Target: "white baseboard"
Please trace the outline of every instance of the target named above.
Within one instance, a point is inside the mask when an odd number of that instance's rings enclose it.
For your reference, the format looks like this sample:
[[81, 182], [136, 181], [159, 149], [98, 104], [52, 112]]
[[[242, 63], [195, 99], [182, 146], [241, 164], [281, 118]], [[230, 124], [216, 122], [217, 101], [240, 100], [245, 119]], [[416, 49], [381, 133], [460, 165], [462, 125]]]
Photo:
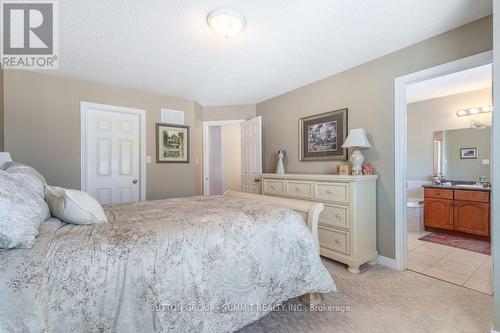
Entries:
[[499, 331], [497, 331], [493, 328], [491, 328], [491, 333], [500, 333]]
[[396, 263], [395, 259], [389, 258], [384, 256], [378, 255], [376, 260], [378, 264], [393, 269], [397, 268], [396, 267]]

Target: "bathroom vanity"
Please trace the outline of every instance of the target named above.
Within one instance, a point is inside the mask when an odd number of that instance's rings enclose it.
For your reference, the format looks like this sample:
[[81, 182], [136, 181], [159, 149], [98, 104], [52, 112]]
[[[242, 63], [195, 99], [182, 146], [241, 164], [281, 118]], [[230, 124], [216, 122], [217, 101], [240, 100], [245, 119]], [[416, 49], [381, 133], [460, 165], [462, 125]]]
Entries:
[[477, 186], [460, 186], [426, 185], [424, 188], [424, 224], [426, 230], [434, 230], [458, 234], [473, 236], [484, 239], [490, 239], [490, 189], [484, 188]]

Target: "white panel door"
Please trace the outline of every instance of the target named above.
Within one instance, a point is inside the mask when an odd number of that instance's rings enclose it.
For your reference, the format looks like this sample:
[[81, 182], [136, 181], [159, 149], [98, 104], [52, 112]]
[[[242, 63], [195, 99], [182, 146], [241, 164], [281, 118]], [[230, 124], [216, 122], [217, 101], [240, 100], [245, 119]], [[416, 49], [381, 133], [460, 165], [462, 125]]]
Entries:
[[261, 118], [260, 116], [241, 123], [241, 152], [242, 156], [241, 163], [241, 174], [242, 192], [258, 194], [261, 194], [260, 178], [262, 171], [262, 141]]
[[140, 137], [140, 114], [135, 114], [115, 111], [105, 106], [91, 105], [84, 108], [85, 116], [81, 118], [85, 123], [83, 137], [85, 150], [81, 157], [86, 159], [83, 164], [86, 170], [82, 170], [85, 174], [85, 190], [103, 204], [109, 204], [139, 201], [141, 197], [141, 165], [140, 152], [141, 146]]

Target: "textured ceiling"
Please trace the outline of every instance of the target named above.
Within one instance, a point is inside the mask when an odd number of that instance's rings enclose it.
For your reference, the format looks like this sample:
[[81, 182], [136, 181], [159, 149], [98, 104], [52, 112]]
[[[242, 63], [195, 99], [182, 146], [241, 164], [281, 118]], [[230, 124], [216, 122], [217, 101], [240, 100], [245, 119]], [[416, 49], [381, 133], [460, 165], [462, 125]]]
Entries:
[[407, 102], [411, 103], [436, 98], [478, 90], [492, 87], [492, 65], [490, 64], [450, 74], [414, 84], [408, 86], [407, 91]]
[[[253, 104], [326, 77], [428, 38], [490, 14], [492, 10], [491, 0], [256, 0], [150, 0], [146, 1], [128, 0], [59, 0], [60, 34], [60, 68], [52, 74], [192, 99], [206, 105]], [[225, 39], [214, 34], [206, 23], [206, 15], [211, 10], [222, 6], [237, 9], [244, 13], [248, 22], [241, 35], [231, 39]]]

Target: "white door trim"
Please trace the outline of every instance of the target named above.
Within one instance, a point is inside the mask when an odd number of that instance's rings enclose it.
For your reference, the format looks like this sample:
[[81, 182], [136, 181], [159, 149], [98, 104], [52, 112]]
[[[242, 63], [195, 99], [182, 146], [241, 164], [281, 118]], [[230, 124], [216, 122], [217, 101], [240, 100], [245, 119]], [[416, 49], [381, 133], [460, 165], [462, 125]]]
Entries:
[[209, 195], [209, 183], [207, 180], [210, 171], [209, 166], [209, 154], [210, 150], [209, 139], [209, 127], [214, 126], [235, 125], [243, 123], [246, 120], [221, 120], [219, 121], [204, 121], [203, 124], [203, 173], [203, 177], [202, 181], [203, 187], [203, 195]]
[[86, 102], [82, 101], [80, 104], [80, 122], [81, 160], [81, 190], [86, 192], [87, 188], [86, 169], [87, 171], [86, 158], [86, 140], [87, 130], [86, 126], [87, 114], [88, 109], [92, 108], [105, 109], [106, 111], [138, 115], [140, 123], [140, 174], [140, 200], [142, 201], [146, 200], [146, 114], [145, 110], [97, 103]]
[[398, 270], [405, 270], [407, 266], [407, 219], [406, 212], [407, 196], [406, 192], [407, 162], [407, 100], [406, 91], [407, 85], [431, 79], [456, 72], [493, 63], [493, 50], [482, 53], [447, 63], [399, 77], [395, 79], [395, 183], [395, 268]]

